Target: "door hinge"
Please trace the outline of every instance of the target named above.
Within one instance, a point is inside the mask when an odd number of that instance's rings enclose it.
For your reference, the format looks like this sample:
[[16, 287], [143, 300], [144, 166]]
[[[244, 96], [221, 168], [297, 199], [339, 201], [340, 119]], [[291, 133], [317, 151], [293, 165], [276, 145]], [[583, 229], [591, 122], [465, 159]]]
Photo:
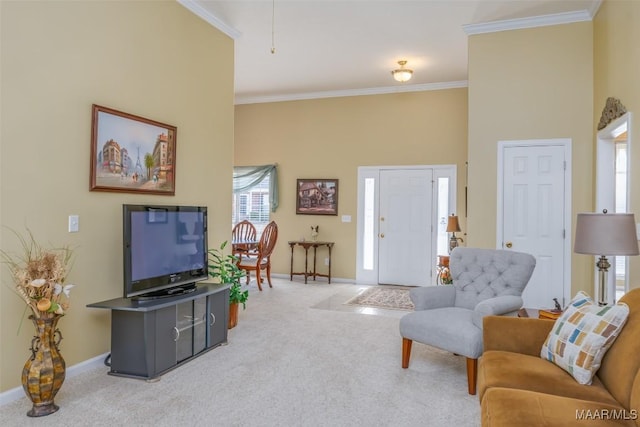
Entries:
[[567, 166], [567, 162], [565, 161], [567, 160], [563, 161], [563, 170], [565, 170], [566, 172]]
[[566, 239], [566, 229], [563, 229], [562, 234], [562, 238], [565, 239]]

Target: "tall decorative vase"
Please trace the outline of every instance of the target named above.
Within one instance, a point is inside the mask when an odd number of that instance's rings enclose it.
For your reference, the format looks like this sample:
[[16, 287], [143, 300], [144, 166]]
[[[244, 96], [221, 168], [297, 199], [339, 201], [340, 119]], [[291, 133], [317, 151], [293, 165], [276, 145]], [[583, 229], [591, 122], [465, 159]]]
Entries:
[[57, 323], [60, 317], [56, 315], [52, 318], [37, 318], [30, 316], [36, 328], [36, 334], [32, 340], [31, 347], [32, 354], [25, 364], [22, 373], [22, 382], [24, 390], [33, 403], [33, 408], [26, 414], [31, 417], [40, 417], [56, 412], [59, 408], [53, 401], [65, 378], [65, 372], [66, 366], [58, 347], [63, 337], [57, 327]]

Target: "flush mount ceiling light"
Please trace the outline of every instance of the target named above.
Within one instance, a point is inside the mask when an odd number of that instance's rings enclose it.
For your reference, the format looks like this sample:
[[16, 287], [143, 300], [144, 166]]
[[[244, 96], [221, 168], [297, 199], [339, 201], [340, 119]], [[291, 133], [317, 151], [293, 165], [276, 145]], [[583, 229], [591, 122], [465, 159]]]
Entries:
[[397, 61], [400, 67], [401, 68], [391, 71], [391, 75], [392, 74], [394, 79], [399, 82], [405, 82], [411, 79], [413, 71], [414, 70], [404, 68], [407, 62], [406, 60]]

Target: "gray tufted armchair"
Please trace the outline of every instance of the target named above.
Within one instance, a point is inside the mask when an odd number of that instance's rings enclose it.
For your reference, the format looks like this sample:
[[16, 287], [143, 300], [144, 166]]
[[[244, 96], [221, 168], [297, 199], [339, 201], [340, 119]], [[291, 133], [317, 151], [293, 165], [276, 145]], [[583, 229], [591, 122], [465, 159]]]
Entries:
[[483, 352], [482, 335], [482, 317], [489, 315], [515, 315], [523, 303], [521, 295], [535, 268], [536, 260], [532, 255], [513, 251], [457, 247], [450, 254], [450, 270], [454, 285], [431, 286], [412, 289], [409, 295], [415, 306], [415, 311], [402, 317], [400, 321], [400, 333], [403, 338], [402, 347], [402, 368], [408, 368], [412, 343], [416, 341], [467, 357], [468, 394], [476, 394], [477, 360]]

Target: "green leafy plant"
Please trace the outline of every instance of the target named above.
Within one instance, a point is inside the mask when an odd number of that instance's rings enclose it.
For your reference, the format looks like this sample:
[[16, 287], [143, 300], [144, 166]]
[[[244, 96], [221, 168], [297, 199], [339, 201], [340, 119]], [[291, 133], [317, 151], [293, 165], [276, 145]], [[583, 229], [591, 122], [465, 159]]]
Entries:
[[221, 244], [219, 249], [215, 248], [208, 251], [208, 273], [210, 277], [219, 279], [220, 283], [230, 284], [230, 290], [229, 303], [241, 303], [244, 309], [246, 309], [246, 304], [249, 294], [248, 290], [242, 290], [240, 282], [245, 276], [245, 271], [239, 268], [237, 265], [238, 258], [231, 254], [224, 254], [224, 249], [228, 242], [226, 241]]

